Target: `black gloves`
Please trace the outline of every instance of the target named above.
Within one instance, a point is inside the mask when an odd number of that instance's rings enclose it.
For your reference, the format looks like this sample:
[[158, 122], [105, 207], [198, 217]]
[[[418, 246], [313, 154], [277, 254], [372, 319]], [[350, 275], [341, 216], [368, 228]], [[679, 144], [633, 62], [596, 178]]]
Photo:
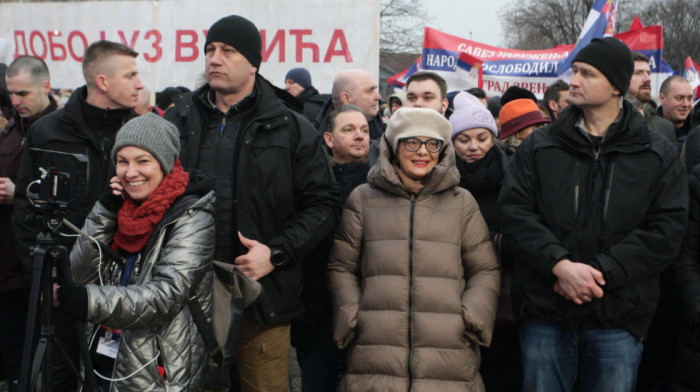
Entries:
[[123, 202], [123, 197], [114, 195], [111, 188], [103, 193], [100, 198], [99, 201], [107, 210], [115, 213], [119, 211]]
[[87, 290], [84, 286], [73, 283], [65, 284], [59, 287], [57, 291], [58, 300], [60, 304], [60, 308], [70, 317], [82, 321], [86, 321], [87, 315]]

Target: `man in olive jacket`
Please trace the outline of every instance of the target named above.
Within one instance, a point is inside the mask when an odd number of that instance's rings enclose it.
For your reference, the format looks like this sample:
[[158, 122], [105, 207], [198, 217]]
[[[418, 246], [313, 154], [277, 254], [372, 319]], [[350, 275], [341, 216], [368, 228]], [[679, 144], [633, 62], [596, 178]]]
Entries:
[[670, 265], [678, 252], [687, 219], [687, 183], [673, 145], [658, 133], [649, 131], [642, 115], [622, 98], [628, 87], [634, 66], [630, 49], [618, 40], [610, 37], [594, 40], [577, 54], [572, 64], [570, 105], [554, 123], [531, 134], [518, 149], [499, 198], [504, 232], [512, 235], [523, 251], [516, 261], [513, 282], [514, 310], [519, 319], [525, 391], [569, 391], [578, 377], [583, 391], [634, 390], [644, 338], [657, 305], [659, 294], [659, 274]]
[[286, 92], [275, 87], [258, 74], [262, 47], [260, 33], [253, 23], [239, 16], [232, 15], [219, 20], [209, 29], [205, 44], [205, 56], [207, 84], [191, 93], [179, 96], [174, 107], [168, 110], [164, 117], [175, 124], [181, 132], [181, 159], [185, 169], [197, 169], [216, 178], [216, 243], [214, 259], [235, 264], [248, 276], [259, 281], [263, 288], [260, 299], [244, 313], [237, 359], [237, 365], [242, 391], [286, 391], [290, 342], [290, 322], [303, 314], [300, 298], [302, 285], [302, 263], [307, 256], [333, 229], [340, 212], [340, 203], [337, 188], [321, 136], [303, 116], [286, 107], [297, 100]]

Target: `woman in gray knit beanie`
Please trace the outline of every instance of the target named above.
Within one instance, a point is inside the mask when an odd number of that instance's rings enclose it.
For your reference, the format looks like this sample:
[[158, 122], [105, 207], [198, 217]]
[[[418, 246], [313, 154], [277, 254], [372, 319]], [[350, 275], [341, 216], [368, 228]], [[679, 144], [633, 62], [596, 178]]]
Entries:
[[211, 186], [204, 182], [192, 182], [177, 158], [180, 146], [177, 129], [169, 122], [151, 113], [128, 121], [117, 134], [112, 154], [117, 174], [110, 180], [111, 187], [94, 207], [85, 222], [84, 232], [118, 252], [124, 261], [103, 259], [91, 240], [82, 238], [77, 241], [70, 258], [75, 283], [63, 285], [58, 289], [57, 298], [65, 313], [74, 319], [91, 322], [97, 327], [91, 340], [97, 345], [95, 367], [103, 390], [146, 390], [201, 391], [208, 350], [186, 303], [192, 298], [206, 315], [211, 307], [212, 281], [212, 261], [214, 245], [214, 198]]
[[119, 150], [126, 146], [133, 146], [141, 148], [148, 151], [160, 163], [161, 167], [165, 174], [169, 174], [179, 153], [180, 147], [179, 136], [177, 128], [170, 122], [153, 113], [149, 113], [145, 115], [137, 117], [124, 124], [118, 133], [112, 151], [112, 158], [116, 163], [116, 155]]

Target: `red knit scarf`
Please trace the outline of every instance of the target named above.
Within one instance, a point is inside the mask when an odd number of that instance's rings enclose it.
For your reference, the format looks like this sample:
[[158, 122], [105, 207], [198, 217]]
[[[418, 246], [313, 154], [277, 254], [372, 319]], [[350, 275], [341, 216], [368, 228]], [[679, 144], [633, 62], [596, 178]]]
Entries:
[[139, 205], [125, 193], [125, 200], [118, 213], [118, 228], [111, 246], [115, 251], [122, 249], [131, 253], [137, 253], [145, 246], [155, 227], [161, 220], [176, 198], [184, 193], [189, 180], [189, 174], [183, 170], [180, 162], [177, 158], [171, 173], [164, 176], [159, 186], [150, 194], [148, 198]]

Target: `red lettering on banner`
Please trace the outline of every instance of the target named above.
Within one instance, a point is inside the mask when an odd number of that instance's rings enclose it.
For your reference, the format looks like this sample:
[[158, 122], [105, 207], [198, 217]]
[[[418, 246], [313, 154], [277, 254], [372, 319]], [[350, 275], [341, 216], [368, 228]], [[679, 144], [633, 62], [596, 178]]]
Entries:
[[279, 47], [279, 52], [278, 61], [281, 63], [285, 62], [285, 34], [284, 30], [278, 30], [275, 34], [269, 46], [266, 45], [266, 29], [260, 30], [262, 41], [262, 62], [266, 62], [276, 47]]
[[307, 43], [303, 42], [303, 35], [312, 35], [312, 30], [301, 30], [293, 29], [289, 31], [290, 35], [296, 36], [296, 62], [303, 62], [302, 50], [306, 48], [312, 50], [312, 62], [316, 63], [319, 62], [319, 48], [317, 44], [313, 43]]
[[[330, 62], [332, 57], [336, 56], [340, 56], [344, 57], [346, 62], [349, 63], [353, 62], [347, 43], [346, 38], [342, 29], [336, 29], [334, 31], [329, 44], [324, 61], [326, 63]], [[338, 50], [335, 49], [338, 43], [340, 43], [341, 48]]]
[[134, 31], [133, 36], [132, 34], [131, 42], [127, 44], [125, 36], [123, 31], [119, 30], [118, 29], [118, 34], [122, 44], [126, 45], [133, 49], [134, 49], [137, 40], [140, 33], [140, 31], [138, 30]]
[[544, 93], [547, 88], [547, 84], [542, 82], [540, 83], [536, 83], [537, 87], [532, 91], [536, 93], [537, 94], [544, 94]]
[[106, 40], [106, 35], [105, 31], [100, 31], [100, 40]]
[[[35, 30], [31, 32], [29, 41], [31, 50], [33, 55], [38, 58], [45, 60], [48, 52], [47, 44], [46, 40], [41, 32]], [[36, 50], [34, 46], [36, 36], [40, 38], [43, 47], [43, 51], [40, 56]]]
[[[149, 39], [150, 37], [154, 37], [151, 47], [155, 49], [155, 54], [151, 55], [148, 53], [144, 53], [143, 58], [148, 62], [155, 62], [161, 59], [163, 51], [161, 46], [162, 38], [162, 34], [157, 30], [152, 29], [147, 31], [144, 37], [145, 39]], [[138, 35], [138, 30], [135, 34]]]
[[489, 80], [485, 80], [484, 83], [485, 83], [487, 87], [485, 88], [489, 91], [494, 91], [494, 90], [500, 93], [502, 93], [510, 86], [510, 82], [501, 82]]
[[[196, 30], [176, 30], [175, 55], [175, 62], [191, 62], [196, 60], [199, 55], [199, 51], [197, 46], [198, 38]], [[191, 54], [187, 56], [182, 54], [183, 49], [189, 49]], [[183, 37], [190, 37], [189, 40], [185, 41], [184, 42]], [[206, 31], [205, 36], [206, 38]]]
[[530, 82], [529, 85], [528, 89], [532, 92], [535, 93], [537, 93], [539, 83], [534, 82]]
[[[51, 56], [52, 61], [62, 61], [66, 59], [67, 55], [66, 49], [64, 45], [53, 41], [54, 37], [60, 37], [62, 34], [58, 31], [51, 32], [47, 32], [48, 39]], [[61, 50], [61, 55], [56, 55], [57, 50]]]
[[74, 60], [78, 62], [82, 62], [84, 56], [78, 56], [74, 50], [73, 44], [73, 40], [76, 36], [81, 39], [83, 44], [83, 55], [88, 45], [88, 41], [85, 35], [80, 31], [76, 30], [70, 32], [67, 39], [68, 50], [71, 56]]
[[[25, 32], [16, 30], [14, 32], [15, 49], [15, 53], [13, 54], [13, 58], [15, 58], [26, 55], [28, 54], [27, 49]], [[22, 43], [21, 47], [17, 38], [21, 38]], [[22, 53], [19, 52], [20, 48], [21, 48], [25, 51]]]

